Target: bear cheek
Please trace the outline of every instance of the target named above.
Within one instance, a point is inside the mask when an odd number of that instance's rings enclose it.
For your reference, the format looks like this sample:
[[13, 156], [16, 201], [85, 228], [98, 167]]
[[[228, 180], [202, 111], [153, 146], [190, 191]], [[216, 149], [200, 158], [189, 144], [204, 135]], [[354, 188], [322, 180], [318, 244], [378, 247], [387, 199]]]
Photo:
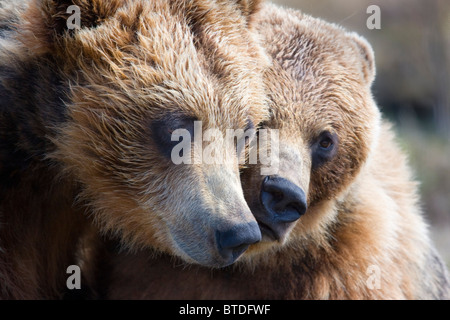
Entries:
[[342, 140], [335, 156], [332, 158], [311, 170], [311, 176], [309, 198], [309, 205], [313, 206], [320, 202], [335, 199], [342, 192], [348, 189], [361, 169], [368, 155], [368, 150], [366, 144], [362, 143], [361, 137], [355, 137], [355, 139]]

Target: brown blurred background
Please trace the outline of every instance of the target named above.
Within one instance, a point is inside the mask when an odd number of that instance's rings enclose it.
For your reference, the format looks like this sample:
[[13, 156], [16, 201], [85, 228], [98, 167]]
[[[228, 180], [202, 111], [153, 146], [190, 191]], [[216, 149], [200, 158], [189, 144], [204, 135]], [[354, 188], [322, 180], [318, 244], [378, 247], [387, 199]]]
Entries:
[[[350, 31], [355, 31], [367, 38], [374, 48], [377, 67], [377, 77], [373, 87], [373, 93], [385, 117], [395, 122], [400, 144], [410, 156], [410, 161], [417, 178], [421, 182], [420, 191], [426, 218], [431, 226], [431, 235], [448, 265], [450, 266], [450, 1], [444, 0], [272, 0], [272, 2], [288, 7], [299, 9], [303, 12], [341, 25]], [[367, 14], [367, 8], [371, 5], [377, 5], [381, 10], [381, 29], [369, 30], [366, 23], [372, 12]]]

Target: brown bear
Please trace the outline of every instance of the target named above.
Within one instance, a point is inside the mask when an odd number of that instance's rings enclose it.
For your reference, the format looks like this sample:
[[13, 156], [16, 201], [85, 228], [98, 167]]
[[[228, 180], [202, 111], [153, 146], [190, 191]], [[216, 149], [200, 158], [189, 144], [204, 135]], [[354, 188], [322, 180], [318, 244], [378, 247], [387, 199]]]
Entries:
[[396, 144], [390, 125], [381, 117], [370, 90], [375, 74], [375, 63], [371, 47], [363, 38], [340, 27], [294, 11], [266, 5], [259, 15], [258, 28], [266, 48], [273, 61], [265, 76], [270, 101], [271, 119], [261, 124], [260, 128], [277, 129], [279, 136], [279, 169], [277, 174], [266, 176], [260, 174], [261, 165], [250, 165], [241, 172], [245, 196], [262, 232], [262, 242], [253, 245], [234, 265], [219, 269], [190, 265], [167, 255], [152, 255], [151, 251], [132, 254], [112, 252], [104, 269], [109, 274], [103, 281], [103, 297], [117, 299], [437, 299], [449, 297], [449, 282], [446, 269], [431, 243], [418, 200], [416, 184], [412, 179], [405, 155]]
[[107, 0], [9, 0], [0, 2], [0, 299], [61, 298], [66, 290], [67, 267], [78, 262], [85, 247], [89, 248], [91, 220], [105, 233], [118, 236], [126, 248], [152, 247], [190, 262], [219, 267], [233, 263], [249, 245], [261, 239], [260, 229], [244, 198], [240, 181], [237, 151], [226, 144], [215, 151], [227, 154], [231, 160], [221, 165], [198, 162], [192, 165], [174, 165], [171, 160], [174, 130], [191, 132], [196, 122], [202, 124], [201, 131], [212, 127], [224, 133], [228, 129], [244, 129], [262, 121], [267, 115], [262, 68], [269, 61], [259, 46], [253, 28], [253, 17], [259, 9], [259, 0]]

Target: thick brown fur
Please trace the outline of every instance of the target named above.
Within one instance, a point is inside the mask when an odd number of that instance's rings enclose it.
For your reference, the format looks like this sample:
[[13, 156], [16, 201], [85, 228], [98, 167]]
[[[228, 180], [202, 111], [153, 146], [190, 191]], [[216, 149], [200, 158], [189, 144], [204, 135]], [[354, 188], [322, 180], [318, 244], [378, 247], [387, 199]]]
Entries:
[[[207, 264], [219, 264], [212, 239], [197, 239], [198, 229], [211, 233], [211, 221], [218, 225], [254, 219], [242, 195], [237, 160], [227, 166], [171, 166], [160, 150], [152, 125], [162, 119], [168, 123], [182, 117], [203, 121], [203, 129], [213, 127], [222, 130], [246, 127], [249, 122], [259, 123], [266, 115], [261, 69], [268, 62], [252, 32], [253, 16], [259, 7], [259, 1], [146, 0], [30, 0], [26, 1], [1, 1], [0, 13], [0, 298], [15, 299], [59, 298], [64, 295], [67, 266], [79, 263], [79, 250], [90, 237], [90, 219], [105, 233], [117, 235], [127, 248], [154, 247], [192, 262], [200, 260]], [[79, 29], [67, 29], [68, 8], [76, 4], [82, 13]], [[193, 244], [205, 243], [202, 251], [192, 253]]]
[[[258, 28], [268, 52], [273, 58], [273, 66], [266, 72], [266, 83], [271, 102], [272, 119], [262, 124], [261, 128], [280, 129], [280, 159], [278, 175], [289, 179], [308, 192], [308, 211], [296, 223], [289, 235], [282, 242], [264, 237], [262, 242], [252, 246], [242, 258], [232, 266], [220, 269], [210, 269], [195, 265], [187, 265], [175, 258], [150, 252], [112, 254], [105, 269], [104, 298], [136, 299], [449, 299], [449, 282], [446, 268], [431, 242], [418, 200], [417, 185], [413, 179], [404, 154], [397, 145], [390, 125], [382, 120], [369, 90], [375, 75], [375, 64], [372, 49], [364, 39], [339, 27], [294, 11], [267, 5], [261, 13]], [[330, 161], [313, 168], [311, 146], [323, 130], [335, 132], [338, 137], [338, 151]], [[262, 179], [259, 166], [248, 166], [242, 173], [242, 182], [246, 198], [255, 216], [261, 210], [259, 197]]]

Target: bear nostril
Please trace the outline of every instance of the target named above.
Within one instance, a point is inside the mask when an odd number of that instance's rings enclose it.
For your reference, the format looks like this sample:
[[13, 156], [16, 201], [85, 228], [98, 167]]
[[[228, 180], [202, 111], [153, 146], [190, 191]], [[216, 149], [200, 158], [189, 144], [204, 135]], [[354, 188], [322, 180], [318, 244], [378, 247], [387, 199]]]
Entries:
[[279, 201], [283, 200], [284, 196], [283, 193], [275, 191], [276, 192], [272, 192], [273, 200], [275, 201]]

